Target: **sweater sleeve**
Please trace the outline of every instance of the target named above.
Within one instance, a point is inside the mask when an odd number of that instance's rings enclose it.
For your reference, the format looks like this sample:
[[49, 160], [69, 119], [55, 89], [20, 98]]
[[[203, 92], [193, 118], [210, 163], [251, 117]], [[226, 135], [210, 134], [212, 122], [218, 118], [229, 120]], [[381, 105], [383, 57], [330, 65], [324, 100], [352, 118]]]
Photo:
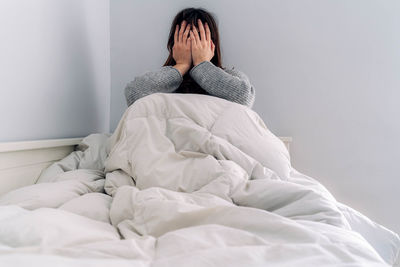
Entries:
[[251, 107], [253, 106], [255, 98], [255, 88], [250, 82], [248, 77], [241, 71], [234, 69], [223, 70], [223, 69], [216, 66], [211, 61], [203, 61], [190, 70], [190, 75], [200, 86], [210, 94], [234, 102]]
[[168, 93], [172, 92], [177, 89], [183, 80], [181, 73], [177, 69], [172, 66], [164, 66], [155, 71], [148, 71], [141, 75], [135, 77], [133, 81], [129, 82], [126, 86], [124, 90], [127, 105], [129, 106], [139, 99], [150, 94], [159, 92]]

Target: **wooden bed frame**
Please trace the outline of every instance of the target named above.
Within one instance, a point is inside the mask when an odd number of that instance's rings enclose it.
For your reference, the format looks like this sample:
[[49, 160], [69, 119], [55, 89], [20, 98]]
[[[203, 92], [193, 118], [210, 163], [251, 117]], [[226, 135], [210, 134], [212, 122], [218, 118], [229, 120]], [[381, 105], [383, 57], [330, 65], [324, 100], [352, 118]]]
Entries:
[[[0, 195], [20, 187], [34, 184], [40, 175], [41, 171], [49, 166], [50, 164], [63, 158], [70, 154], [81, 141], [84, 138], [68, 138], [64, 139], [54, 139], [0, 143]], [[293, 139], [290, 137], [278, 137], [283, 141], [289, 151], [291, 140]]]

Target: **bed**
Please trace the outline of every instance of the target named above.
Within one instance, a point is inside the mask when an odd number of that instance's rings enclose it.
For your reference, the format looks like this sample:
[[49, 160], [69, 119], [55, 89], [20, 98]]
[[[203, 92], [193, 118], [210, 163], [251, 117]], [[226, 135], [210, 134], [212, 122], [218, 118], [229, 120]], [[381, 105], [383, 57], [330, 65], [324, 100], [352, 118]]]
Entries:
[[97, 133], [77, 138], [0, 143], [0, 266], [254, 266], [399, 266], [400, 239], [398, 235], [345, 204], [338, 202], [318, 180], [297, 171], [290, 163], [290, 149], [291, 137], [277, 137], [269, 130], [257, 113], [244, 106], [211, 96], [201, 95], [156, 93], [142, 98], [126, 110], [113, 134]]
[[[0, 142], [0, 195], [23, 186], [35, 184], [40, 175], [41, 172], [53, 163], [64, 158], [77, 148], [84, 138], [83, 136], [78, 138], [49, 139], [41, 140], [36, 140], [12, 142]], [[289, 152], [292, 139], [292, 137], [279, 137], [285, 145]]]

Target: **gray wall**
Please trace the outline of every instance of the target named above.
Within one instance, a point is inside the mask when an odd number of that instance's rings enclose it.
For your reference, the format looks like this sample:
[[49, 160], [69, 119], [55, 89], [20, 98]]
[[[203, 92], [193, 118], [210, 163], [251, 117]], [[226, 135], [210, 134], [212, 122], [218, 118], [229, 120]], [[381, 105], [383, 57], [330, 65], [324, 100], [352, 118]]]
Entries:
[[216, 14], [221, 35], [224, 66], [237, 66], [248, 75], [256, 89], [256, 99], [254, 110], [259, 113], [275, 135], [292, 136], [294, 140], [292, 147], [292, 161], [295, 168], [304, 173], [319, 180], [341, 201], [357, 209], [378, 222], [400, 233], [399, 193], [400, 183], [400, 123], [397, 117], [400, 113], [400, 33], [400, 1], [347, 0], [223, 1], [147, 1], [113, 0], [110, 7], [111, 33], [111, 119], [110, 127], [113, 132], [126, 106], [123, 91], [124, 86], [137, 75], [161, 66], [167, 58], [166, 45], [170, 24], [174, 15], [181, 9], [189, 6], [204, 7]]
[[110, 96], [109, 1], [107, 0], [1, 0], [0, 5], [0, 127], [0, 142], [8, 141], [87, 136], [92, 132], [109, 132]]

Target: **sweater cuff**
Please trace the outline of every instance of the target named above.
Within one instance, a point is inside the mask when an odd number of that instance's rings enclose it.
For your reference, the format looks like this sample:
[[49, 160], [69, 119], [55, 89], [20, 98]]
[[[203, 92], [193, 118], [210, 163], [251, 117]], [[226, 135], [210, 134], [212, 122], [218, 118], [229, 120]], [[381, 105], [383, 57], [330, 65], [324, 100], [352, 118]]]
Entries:
[[207, 69], [211, 69], [216, 66], [211, 62], [206, 60], [200, 63], [191, 69], [189, 73], [191, 77], [195, 79], [196, 81], [196, 78], [200, 78], [203, 71]]
[[172, 69], [172, 70], [171, 74], [173, 79], [179, 81], [179, 85], [183, 80], [183, 77], [179, 70], [178, 70], [172, 66], [165, 66], [166, 68], [171, 69]]

